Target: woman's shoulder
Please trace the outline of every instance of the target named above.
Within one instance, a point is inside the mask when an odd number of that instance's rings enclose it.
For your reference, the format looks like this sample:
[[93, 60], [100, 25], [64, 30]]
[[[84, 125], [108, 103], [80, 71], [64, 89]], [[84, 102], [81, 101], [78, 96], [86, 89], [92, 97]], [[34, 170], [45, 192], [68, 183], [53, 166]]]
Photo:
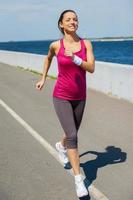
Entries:
[[55, 40], [57, 41], [53, 41], [50, 45], [50, 49], [54, 49], [53, 50], [57, 56], [57, 54], [60, 48], [60, 40]]
[[59, 48], [60, 46], [60, 40], [56, 40], [56, 41], [51, 42], [50, 47], [51, 48], [55, 50]]
[[85, 47], [88, 49], [92, 49], [92, 44], [90, 40], [88, 39], [82, 39], [84, 42]]

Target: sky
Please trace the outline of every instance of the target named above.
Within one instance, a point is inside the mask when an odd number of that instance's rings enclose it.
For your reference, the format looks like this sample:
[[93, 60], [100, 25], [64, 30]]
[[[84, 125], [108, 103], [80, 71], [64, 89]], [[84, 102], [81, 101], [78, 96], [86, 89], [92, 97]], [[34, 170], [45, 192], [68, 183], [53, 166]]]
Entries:
[[67, 9], [71, 9], [75, 10], [78, 16], [79, 22], [79, 27], [77, 32], [80, 37], [94, 38], [107, 37], [129, 36], [133, 36], [133, 0], [68, 0], [64, 1], [56, 0], [25, 0], [21, 1], [15, 0], [0, 0], [0, 42], [9, 41], [17, 41], [38, 40], [57, 39], [61, 37], [62, 35], [59, 30], [57, 25], [58, 19], [60, 15], [63, 11]]

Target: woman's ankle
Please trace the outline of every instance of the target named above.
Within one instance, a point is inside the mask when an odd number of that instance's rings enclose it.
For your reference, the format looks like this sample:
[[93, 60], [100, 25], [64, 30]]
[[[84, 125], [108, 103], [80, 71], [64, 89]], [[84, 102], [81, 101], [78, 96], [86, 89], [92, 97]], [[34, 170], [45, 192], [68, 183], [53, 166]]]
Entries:
[[60, 145], [62, 149], [66, 149], [66, 148], [63, 142], [61, 140]]
[[82, 180], [82, 176], [80, 172], [79, 174], [74, 175], [75, 181], [78, 182]]

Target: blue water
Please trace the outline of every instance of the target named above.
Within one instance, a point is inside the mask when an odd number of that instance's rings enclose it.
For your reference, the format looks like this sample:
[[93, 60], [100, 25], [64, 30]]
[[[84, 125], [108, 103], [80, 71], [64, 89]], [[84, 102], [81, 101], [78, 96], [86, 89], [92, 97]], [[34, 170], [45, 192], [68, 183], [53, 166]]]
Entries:
[[[92, 41], [93, 50], [94, 50], [95, 59], [98, 61], [112, 62], [115, 63], [128, 64], [133, 65], [133, 42], [132, 40], [129, 40], [125, 41]], [[37, 54], [46, 55], [48, 51], [48, 48], [50, 44], [53, 40], [46, 40], [44, 41], [27, 41], [9, 42], [0, 42], [0, 49], [2, 50], [6, 50], [22, 52], [33, 53]]]

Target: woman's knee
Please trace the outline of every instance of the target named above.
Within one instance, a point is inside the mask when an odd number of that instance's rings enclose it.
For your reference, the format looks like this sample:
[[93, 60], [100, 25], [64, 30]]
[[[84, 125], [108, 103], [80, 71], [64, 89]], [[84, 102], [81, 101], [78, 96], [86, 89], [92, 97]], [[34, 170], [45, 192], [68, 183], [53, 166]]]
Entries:
[[77, 135], [72, 135], [74, 136], [72, 136], [67, 137], [66, 135], [66, 145], [67, 149], [72, 149], [77, 148], [78, 144], [78, 140]]

